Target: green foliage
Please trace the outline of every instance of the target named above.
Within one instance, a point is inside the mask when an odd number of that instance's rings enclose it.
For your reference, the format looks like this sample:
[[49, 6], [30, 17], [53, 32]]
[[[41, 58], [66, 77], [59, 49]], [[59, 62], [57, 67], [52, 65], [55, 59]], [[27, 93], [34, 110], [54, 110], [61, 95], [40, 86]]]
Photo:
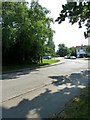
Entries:
[[47, 41], [44, 49], [45, 49], [45, 55], [49, 55], [54, 56], [55, 54], [55, 45], [53, 39], [53, 35], [54, 31], [51, 30], [50, 36], [49, 37]]
[[77, 22], [78, 22], [79, 28], [83, 27], [82, 26], [83, 23], [86, 27], [87, 31], [85, 33], [84, 31], [85, 38], [89, 37], [90, 33], [90, 2], [84, 2], [86, 1], [82, 2], [78, 2], [80, 3], [76, 2], [67, 2], [67, 4], [63, 5], [62, 4], [62, 9], [60, 13], [58, 18], [55, 20], [58, 21], [59, 24], [63, 22], [63, 20], [64, 22], [66, 18], [68, 18], [70, 23], [73, 24]]
[[86, 52], [90, 53], [90, 45], [89, 45], [87, 46], [86, 47]]
[[58, 47], [57, 53], [60, 57], [64, 57], [65, 55], [69, 54], [69, 48], [66, 47], [65, 44], [59, 44]]
[[[47, 16], [50, 12], [45, 8], [38, 4], [40, 3], [36, 2], [32, 2], [30, 8], [27, 5], [29, 4], [26, 2], [2, 2], [2, 44], [3, 54], [2, 52], [3, 60], [3, 64], [21, 64], [29, 62], [37, 62], [39, 61], [39, 57], [44, 55], [45, 53], [44, 47], [47, 40], [48, 38], [48, 42], [53, 35], [53, 31], [50, 26], [51, 22], [53, 22], [53, 19]], [[49, 47], [50, 47], [50, 45], [46, 45]], [[52, 42], [54, 45], [53, 41]]]
[[71, 47], [69, 48], [70, 52], [71, 57], [72, 56], [76, 56], [76, 48], [75, 47]]

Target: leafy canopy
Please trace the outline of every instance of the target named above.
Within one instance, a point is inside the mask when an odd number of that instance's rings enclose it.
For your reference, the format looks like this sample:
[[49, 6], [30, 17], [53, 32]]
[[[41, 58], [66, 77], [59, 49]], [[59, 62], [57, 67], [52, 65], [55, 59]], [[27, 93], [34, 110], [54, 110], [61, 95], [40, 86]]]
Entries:
[[[52, 42], [54, 45], [52, 38], [53, 40], [53, 33], [54, 33], [50, 25], [53, 21], [53, 19], [47, 16], [50, 12], [45, 8], [38, 4], [40, 3], [36, 2], [32, 2], [29, 8], [27, 2], [2, 2], [2, 44], [3, 54], [2, 52], [3, 59], [3, 63], [8, 64], [17, 64], [31, 62], [38, 62], [39, 58], [39, 56], [43, 56], [45, 53], [45, 49], [44, 49], [46, 44], [51, 49], [50, 44], [49, 46], [48, 41]], [[54, 48], [53, 51], [54, 53]]]
[[56, 20], [59, 24], [63, 22], [63, 20], [64, 22], [66, 18], [68, 18], [70, 23], [73, 25], [74, 23], [78, 22], [79, 28], [83, 27], [82, 26], [83, 23], [86, 27], [87, 31], [85, 33], [84, 31], [85, 38], [90, 37], [90, 1], [88, 2], [67, 2], [67, 4], [63, 5], [62, 4], [62, 9], [60, 13], [58, 18]]
[[64, 45], [66, 44], [59, 44], [58, 47], [57, 53], [60, 57], [64, 57], [64, 56], [69, 54], [69, 48]]

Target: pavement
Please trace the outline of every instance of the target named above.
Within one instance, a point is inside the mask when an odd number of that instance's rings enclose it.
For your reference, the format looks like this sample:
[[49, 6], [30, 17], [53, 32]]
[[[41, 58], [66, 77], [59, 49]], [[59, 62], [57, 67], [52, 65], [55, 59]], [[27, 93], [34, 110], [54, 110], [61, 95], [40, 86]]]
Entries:
[[[36, 69], [30, 72], [30, 71], [26, 74], [21, 73], [19, 72], [8, 75], [7, 79], [5, 77], [4, 80], [2, 81], [3, 83], [3, 95], [4, 93], [2, 105], [0, 105], [2, 109], [2, 113], [3, 118], [25, 118], [25, 120], [26, 120], [29, 118], [37, 118], [41, 120], [44, 118], [50, 118], [56, 114], [57, 113], [63, 110], [66, 105], [70, 100], [74, 98], [78, 95], [80, 95], [81, 90], [85, 88], [88, 84], [88, 75], [90, 71], [87, 68], [87, 61], [83, 60], [82, 61], [78, 59], [79, 60], [66, 60], [52, 65], [47, 67], [47, 66], [42, 68]], [[3, 76], [6, 77], [7, 77], [7, 76]]]

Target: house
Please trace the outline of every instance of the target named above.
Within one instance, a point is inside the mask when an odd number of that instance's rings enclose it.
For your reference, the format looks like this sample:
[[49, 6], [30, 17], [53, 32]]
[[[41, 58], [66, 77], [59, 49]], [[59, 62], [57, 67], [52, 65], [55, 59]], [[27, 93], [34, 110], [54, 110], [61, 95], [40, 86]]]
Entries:
[[76, 46], [76, 57], [78, 58], [86, 56], [87, 53], [86, 52], [85, 46], [86, 48], [85, 44], [84, 46], [82, 45], [80, 46]]

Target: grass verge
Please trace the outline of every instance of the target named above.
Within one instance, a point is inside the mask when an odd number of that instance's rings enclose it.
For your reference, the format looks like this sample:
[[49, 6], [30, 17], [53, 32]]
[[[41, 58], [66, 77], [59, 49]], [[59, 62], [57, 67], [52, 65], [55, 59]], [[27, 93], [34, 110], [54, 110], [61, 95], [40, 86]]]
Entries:
[[23, 69], [28, 68], [41, 67], [39, 66], [49, 65], [60, 61], [61, 60], [57, 60], [47, 59], [43, 59], [43, 63], [35, 63], [22, 65], [18, 65], [4, 66], [2, 68], [2, 73], [10, 72], [11, 71]]
[[89, 105], [90, 95], [90, 85], [89, 87], [82, 90], [81, 95], [77, 97], [69, 103], [67, 104], [65, 108], [62, 112], [57, 114], [55, 117], [56, 120], [70, 120], [68, 119], [73, 120], [80, 120], [78, 119], [83, 120], [90, 120], [90, 116], [89, 113], [90, 109]]

